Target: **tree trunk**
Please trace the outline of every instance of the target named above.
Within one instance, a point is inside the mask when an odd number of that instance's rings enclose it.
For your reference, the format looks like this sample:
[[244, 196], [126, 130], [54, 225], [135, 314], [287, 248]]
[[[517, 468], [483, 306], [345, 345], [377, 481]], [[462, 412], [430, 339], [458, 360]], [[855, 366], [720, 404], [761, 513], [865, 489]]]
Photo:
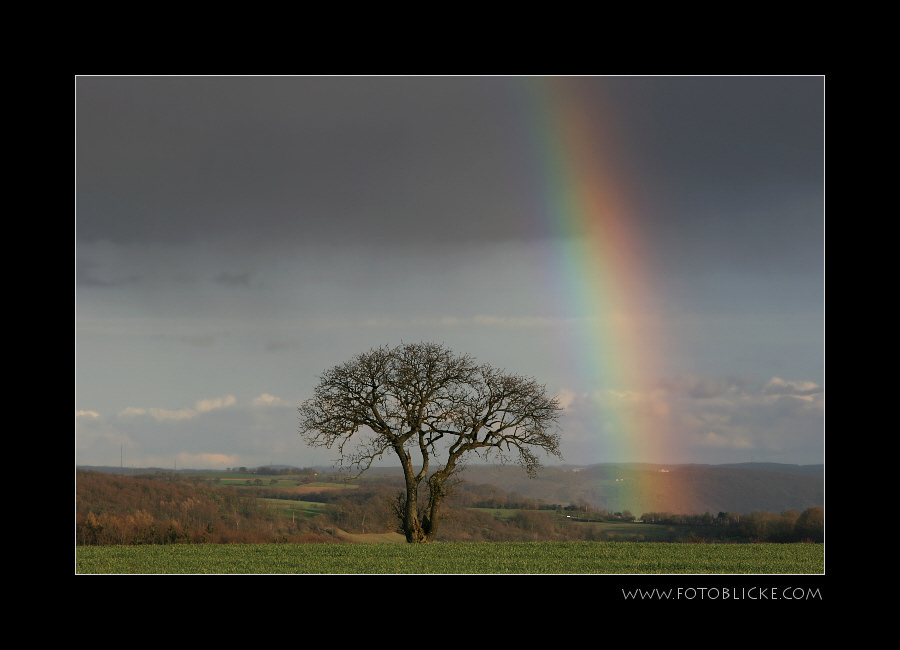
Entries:
[[404, 473], [406, 488], [406, 495], [403, 507], [401, 522], [406, 539], [408, 543], [426, 543], [427, 537], [419, 520], [418, 505], [418, 492], [419, 478], [415, 475], [410, 457], [400, 448], [396, 451], [400, 457]]
[[403, 524], [407, 543], [424, 543], [427, 541], [426, 534], [418, 519], [417, 494], [417, 487], [408, 485]]
[[425, 537], [425, 541], [433, 541], [436, 536], [440, 519], [439, 515], [441, 503], [443, 499], [443, 494], [435, 495], [433, 492], [429, 499], [425, 514], [423, 514], [423, 519], [422, 526]]
[[442, 469], [436, 472], [430, 477], [428, 482], [429, 492], [429, 497], [423, 517], [423, 528], [427, 541], [433, 541], [436, 537], [440, 521], [440, 510], [444, 499], [447, 494], [445, 487], [445, 483], [454, 472], [455, 468], [455, 463], [452, 457], [447, 465]]

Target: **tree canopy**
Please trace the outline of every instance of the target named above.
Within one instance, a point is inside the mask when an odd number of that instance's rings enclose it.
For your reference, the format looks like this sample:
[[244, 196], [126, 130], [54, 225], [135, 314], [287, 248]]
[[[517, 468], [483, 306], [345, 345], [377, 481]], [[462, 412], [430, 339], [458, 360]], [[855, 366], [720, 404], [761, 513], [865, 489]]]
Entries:
[[323, 373], [312, 397], [300, 406], [300, 433], [311, 446], [337, 447], [342, 462], [364, 471], [386, 454], [396, 454], [404, 473], [407, 493], [398, 499], [396, 511], [409, 543], [431, 541], [437, 532], [441, 506], [451, 484], [447, 481], [461, 469], [464, 456], [473, 455], [486, 461], [517, 462], [532, 477], [540, 466], [540, 451], [560, 457], [557, 422], [563, 407], [533, 379], [506, 373], [485, 364], [477, 364], [470, 355], [457, 355], [440, 344], [422, 343], [375, 348]]

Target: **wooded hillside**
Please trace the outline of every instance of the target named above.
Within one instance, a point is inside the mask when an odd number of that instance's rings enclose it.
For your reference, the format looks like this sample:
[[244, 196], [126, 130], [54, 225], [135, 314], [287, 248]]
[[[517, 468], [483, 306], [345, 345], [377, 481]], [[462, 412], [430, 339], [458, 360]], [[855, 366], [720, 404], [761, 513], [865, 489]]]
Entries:
[[255, 496], [231, 486], [209, 487], [176, 474], [163, 474], [126, 476], [92, 471], [76, 470], [76, 545], [199, 543], [264, 543], [283, 539], [287, 541], [317, 541], [325, 539], [324, 532], [316, 528], [313, 521], [304, 521], [287, 535], [275, 513], [261, 506]]

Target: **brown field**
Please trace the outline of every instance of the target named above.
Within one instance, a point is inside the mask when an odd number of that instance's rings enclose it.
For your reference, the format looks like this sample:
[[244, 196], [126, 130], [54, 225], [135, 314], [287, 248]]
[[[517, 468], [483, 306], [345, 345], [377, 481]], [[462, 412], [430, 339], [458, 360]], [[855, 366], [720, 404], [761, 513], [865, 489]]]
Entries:
[[304, 494], [342, 490], [347, 488], [324, 486], [320, 487], [312, 486], [298, 486], [284, 487], [278, 486], [279, 492], [290, 494]]

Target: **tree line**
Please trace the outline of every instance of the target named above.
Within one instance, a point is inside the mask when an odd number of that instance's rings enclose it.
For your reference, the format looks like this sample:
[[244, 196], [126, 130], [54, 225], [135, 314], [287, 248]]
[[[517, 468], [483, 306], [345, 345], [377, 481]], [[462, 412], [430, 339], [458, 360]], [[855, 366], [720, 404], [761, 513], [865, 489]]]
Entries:
[[720, 529], [722, 537], [744, 539], [763, 542], [824, 542], [824, 508], [816, 506], [807, 508], [801, 512], [794, 510], [788, 510], [778, 513], [758, 511], [747, 514], [720, 512], [714, 517], [709, 512], [702, 515], [691, 515], [649, 512], [642, 516], [643, 522], [675, 526], [689, 526]]

